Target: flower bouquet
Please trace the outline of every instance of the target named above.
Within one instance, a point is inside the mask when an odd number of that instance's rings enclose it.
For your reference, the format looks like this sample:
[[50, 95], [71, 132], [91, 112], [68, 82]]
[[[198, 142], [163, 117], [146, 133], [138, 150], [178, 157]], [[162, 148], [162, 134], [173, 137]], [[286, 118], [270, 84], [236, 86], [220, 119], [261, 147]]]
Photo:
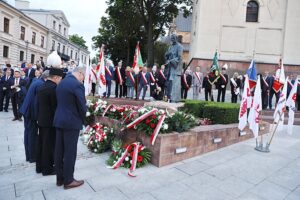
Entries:
[[110, 148], [111, 141], [114, 139], [114, 129], [106, 126], [104, 126], [98, 123], [97, 123], [92, 126], [91, 125], [89, 131], [90, 132], [86, 133], [90, 135], [89, 141], [88, 139], [87, 145], [90, 150], [95, 153], [102, 153], [106, 151], [106, 150]]
[[124, 146], [123, 147], [122, 141], [118, 140], [114, 140], [112, 143], [112, 153], [107, 161], [107, 163], [111, 168], [116, 169], [120, 167], [128, 168], [130, 169], [129, 174], [130, 176], [134, 176], [133, 173], [134, 169], [142, 167], [150, 162], [151, 158], [151, 152], [146, 147], [139, 143], [134, 143], [130, 145]]

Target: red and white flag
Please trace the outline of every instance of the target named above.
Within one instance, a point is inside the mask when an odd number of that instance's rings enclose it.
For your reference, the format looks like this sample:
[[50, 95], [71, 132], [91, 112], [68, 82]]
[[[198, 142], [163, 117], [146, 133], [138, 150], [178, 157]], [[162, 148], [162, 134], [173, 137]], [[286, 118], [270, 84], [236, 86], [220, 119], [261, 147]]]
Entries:
[[298, 77], [295, 82], [290, 93], [288, 99], [287, 97], [286, 105], [289, 109], [288, 127], [287, 132], [288, 134], [292, 134], [292, 130], [294, 122], [294, 115], [296, 110], [296, 106], [295, 106], [297, 94], [297, 90], [299, 79], [299, 77]]
[[247, 108], [251, 106], [249, 106], [247, 105], [251, 103], [250, 102], [248, 103], [249, 100], [247, 99], [250, 99], [251, 95], [249, 83], [249, 79], [247, 75], [246, 75], [244, 88], [242, 96], [242, 100], [240, 105], [239, 118], [239, 123], [238, 128], [242, 131], [243, 131], [247, 124]]
[[260, 114], [261, 109], [262, 111], [262, 107], [261, 88], [261, 84], [260, 77], [258, 76], [255, 89], [253, 100], [250, 110], [248, 118], [249, 125], [250, 131], [251, 129], [253, 133], [255, 138], [257, 138], [259, 133], [259, 128]]
[[139, 68], [144, 66], [143, 65], [142, 57], [141, 55], [139, 42], [137, 42], [136, 49], [135, 48], [135, 53], [133, 63], [132, 69], [133, 67], [135, 74], [138, 74], [139, 72]]
[[286, 98], [288, 83], [288, 78], [287, 78], [284, 84], [283, 89], [280, 93], [280, 97], [277, 104], [273, 117], [274, 117], [274, 121], [275, 123], [279, 123], [279, 129], [282, 128], [283, 123], [284, 119], [284, 113], [286, 109]]
[[87, 66], [86, 68], [85, 77], [84, 83], [85, 91], [85, 96], [88, 96], [90, 94], [92, 87], [92, 77], [91, 66]]
[[100, 50], [99, 61], [99, 63], [97, 67], [97, 74], [99, 85], [98, 84], [99, 89], [98, 87], [98, 92], [100, 96], [104, 93], [106, 92], [106, 87], [105, 70], [104, 53], [104, 46], [103, 44]]

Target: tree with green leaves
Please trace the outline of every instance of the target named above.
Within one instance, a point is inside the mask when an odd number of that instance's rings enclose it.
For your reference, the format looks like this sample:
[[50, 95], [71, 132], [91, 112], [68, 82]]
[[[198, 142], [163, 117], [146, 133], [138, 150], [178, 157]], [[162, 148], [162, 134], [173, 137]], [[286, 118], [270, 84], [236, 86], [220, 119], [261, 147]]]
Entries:
[[76, 44], [85, 49], [89, 49], [88, 48], [86, 45], [86, 41], [82, 38], [84, 37], [77, 35], [79, 34], [73, 34], [75, 35], [70, 35], [69, 38], [70, 41]]
[[134, 3], [138, 12], [139, 16], [142, 20], [145, 30], [147, 34], [147, 61], [149, 66], [152, 66], [154, 62], [154, 43], [160, 36], [165, 34], [165, 30], [170, 27], [170, 25], [173, 20], [178, 14], [180, 10], [184, 12], [186, 16], [190, 12], [192, 8], [193, 0], [133, 0]]

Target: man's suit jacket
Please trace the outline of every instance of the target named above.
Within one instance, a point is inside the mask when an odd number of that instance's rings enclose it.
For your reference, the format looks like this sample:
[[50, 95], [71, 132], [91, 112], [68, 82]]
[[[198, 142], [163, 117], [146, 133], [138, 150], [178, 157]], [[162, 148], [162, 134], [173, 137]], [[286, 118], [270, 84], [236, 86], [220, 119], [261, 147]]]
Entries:
[[145, 83], [144, 78], [142, 76], [142, 72], [140, 72], [138, 76], [139, 76], [139, 85], [143, 86], [150, 85], [150, 74], [147, 72], [145, 75], [145, 76], [147, 83]]
[[11, 85], [12, 87], [15, 83], [15, 78], [10, 79], [8, 83], [8, 84], [10, 88], [10, 95], [11, 97], [15, 97], [16, 94], [17, 96], [17, 98], [19, 102], [23, 102], [23, 101], [25, 97], [27, 92], [26, 85], [26, 81], [20, 77], [19, 84], [19, 86], [21, 90], [19, 91], [18, 91], [14, 88], [15, 89], [11, 89]]
[[83, 125], [87, 109], [85, 97], [85, 92], [83, 84], [77, 80], [73, 74], [68, 74], [60, 83], [57, 87], [56, 91], [57, 101], [57, 108], [56, 110], [53, 124], [56, 128], [67, 129], [81, 130]]
[[[14, 79], [13, 78], [11, 75], [8, 79], [9, 80], [6, 80], [6, 76], [5, 74], [2, 78], [1, 76], [0, 83], [0, 93], [6, 91], [10, 92], [10, 88], [9, 84], [10, 80]], [[5, 90], [3, 89], [6, 88]]]
[[32, 67], [29, 74], [29, 69], [26, 69], [25, 73], [27, 78], [28, 76], [31, 81], [35, 76], [35, 69], [33, 68]]
[[44, 79], [36, 79], [38, 78], [34, 79], [27, 93], [23, 103], [20, 109], [20, 113], [24, 115], [23, 116], [32, 120], [37, 120], [38, 105], [37, 102], [37, 92], [40, 87], [45, 83]]
[[53, 121], [57, 105], [56, 92], [56, 87], [57, 87], [56, 83], [52, 82], [51, 80], [47, 80], [38, 90], [37, 97], [38, 110], [37, 121], [39, 126], [42, 127], [53, 127]]

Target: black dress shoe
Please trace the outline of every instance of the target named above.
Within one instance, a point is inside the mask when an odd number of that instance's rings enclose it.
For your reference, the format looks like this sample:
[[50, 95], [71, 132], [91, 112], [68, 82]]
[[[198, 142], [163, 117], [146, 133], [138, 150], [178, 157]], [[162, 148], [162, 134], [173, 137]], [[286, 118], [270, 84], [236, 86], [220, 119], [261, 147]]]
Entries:
[[15, 118], [13, 119], [11, 120], [14, 121], [18, 120], [19, 119]]
[[61, 180], [57, 180], [56, 183], [57, 186], [59, 187], [63, 185], [63, 181]]
[[5, 110], [5, 112], [8, 112], [8, 110]]
[[22, 118], [19, 118], [18, 121], [23, 121]]
[[56, 172], [55, 171], [51, 171], [53, 172], [42, 173], [43, 176], [47, 176], [56, 175]]

